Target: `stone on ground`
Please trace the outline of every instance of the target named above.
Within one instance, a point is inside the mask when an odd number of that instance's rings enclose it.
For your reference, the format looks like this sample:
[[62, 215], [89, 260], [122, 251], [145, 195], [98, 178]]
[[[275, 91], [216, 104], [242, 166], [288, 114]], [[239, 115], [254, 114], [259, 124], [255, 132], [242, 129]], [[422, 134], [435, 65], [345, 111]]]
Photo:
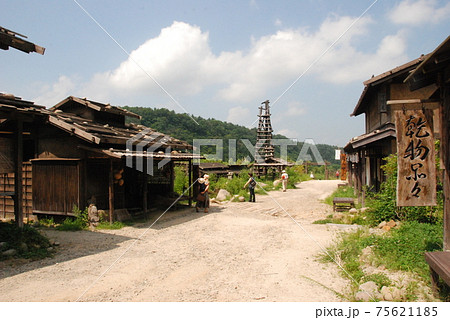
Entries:
[[216, 200], [220, 201], [224, 201], [225, 200], [232, 195], [228, 192], [228, 191], [224, 189], [220, 189], [216, 197]]

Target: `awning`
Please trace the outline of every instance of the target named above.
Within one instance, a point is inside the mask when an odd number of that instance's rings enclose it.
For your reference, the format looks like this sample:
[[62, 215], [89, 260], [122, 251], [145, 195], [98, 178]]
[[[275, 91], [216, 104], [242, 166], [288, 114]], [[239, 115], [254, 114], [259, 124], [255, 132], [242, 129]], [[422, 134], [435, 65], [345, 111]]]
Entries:
[[396, 134], [395, 125], [391, 123], [388, 123], [382, 128], [369, 133], [358, 136], [351, 139], [344, 149], [346, 152], [350, 147], [353, 149], [357, 149], [362, 147], [384, 139], [391, 137], [396, 138]]
[[171, 151], [170, 153], [158, 152], [136, 151], [123, 150], [110, 148], [111, 149], [99, 149], [80, 145], [78, 148], [103, 155], [107, 157], [112, 158], [121, 159], [130, 157], [135, 158], [142, 158], [160, 160], [166, 159], [178, 161], [185, 161], [194, 159], [198, 160], [205, 159], [205, 157], [197, 154], [177, 152], [178, 151]]

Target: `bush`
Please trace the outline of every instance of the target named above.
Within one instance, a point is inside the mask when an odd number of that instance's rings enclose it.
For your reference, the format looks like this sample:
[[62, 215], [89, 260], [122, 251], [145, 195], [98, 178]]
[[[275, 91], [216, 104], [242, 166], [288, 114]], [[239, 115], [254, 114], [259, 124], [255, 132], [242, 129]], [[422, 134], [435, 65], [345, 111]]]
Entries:
[[186, 168], [181, 166], [175, 166], [174, 169], [175, 174], [174, 185], [174, 192], [178, 193], [180, 195], [189, 187], [188, 184], [189, 179], [188, 177], [188, 173], [186, 172]]
[[[26, 225], [21, 229], [17, 227], [14, 223], [8, 223], [0, 222], [0, 242], [5, 242], [6, 244], [2, 250], [15, 249], [17, 252], [17, 256], [25, 258], [38, 259], [46, 257], [51, 255], [47, 249], [50, 245], [49, 240], [33, 227]], [[0, 254], [0, 259], [6, 259], [8, 258]], [[26, 247], [22, 244], [26, 244]]]
[[369, 216], [373, 224], [392, 219], [406, 221], [416, 221], [424, 223], [437, 223], [442, 222], [443, 214], [443, 202], [442, 191], [439, 191], [437, 197], [438, 201], [438, 205], [434, 207], [396, 207], [396, 200], [397, 172], [397, 155], [391, 155], [383, 159], [387, 162], [382, 167], [382, 169], [386, 175], [386, 181], [381, 184], [380, 192], [372, 194], [368, 194], [367, 203], [368, 207], [370, 207], [370, 214]]
[[63, 231], [77, 231], [85, 229], [88, 225], [89, 224], [88, 217], [88, 208], [86, 208], [82, 211], [76, 206], [74, 206], [73, 211], [75, 217], [67, 217], [63, 222], [63, 223], [56, 227], [58, 230]]

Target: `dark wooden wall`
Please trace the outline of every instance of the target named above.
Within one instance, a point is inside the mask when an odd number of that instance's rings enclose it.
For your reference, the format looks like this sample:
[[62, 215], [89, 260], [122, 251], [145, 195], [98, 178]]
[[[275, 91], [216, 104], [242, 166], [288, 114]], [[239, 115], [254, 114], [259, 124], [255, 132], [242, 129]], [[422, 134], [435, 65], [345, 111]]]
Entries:
[[71, 215], [75, 204], [78, 208], [83, 209], [82, 196], [80, 191], [81, 173], [81, 168], [80, 161], [53, 160], [47, 161], [32, 161], [33, 167], [32, 171], [33, 181], [33, 212], [44, 214], [56, 214]]

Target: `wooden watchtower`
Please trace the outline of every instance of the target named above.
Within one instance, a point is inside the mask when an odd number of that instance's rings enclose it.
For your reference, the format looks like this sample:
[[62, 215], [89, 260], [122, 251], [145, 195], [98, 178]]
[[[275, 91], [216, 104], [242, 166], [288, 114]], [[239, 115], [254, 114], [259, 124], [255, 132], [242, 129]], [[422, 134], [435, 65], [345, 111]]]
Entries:
[[255, 147], [255, 155], [254, 174], [257, 176], [265, 176], [271, 173], [274, 179], [277, 173], [278, 173], [288, 165], [287, 161], [280, 159], [274, 158], [274, 153], [275, 149], [272, 141], [273, 135], [273, 131], [270, 118], [270, 111], [269, 100], [265, 100], [259, 108], [259, 120], [257, 132], [257, 139]]
[[270, 159], [274, 157], [274, 147], [272, 143], [272, 133], [273, 131], [270, 118], [271, 115], [270, 112], [269, 100], [265, 100], [259, 108], [259, 120], [257, 132], [257, 139], [255, 147], [255, 151], [260, 155], [265, 162]]

